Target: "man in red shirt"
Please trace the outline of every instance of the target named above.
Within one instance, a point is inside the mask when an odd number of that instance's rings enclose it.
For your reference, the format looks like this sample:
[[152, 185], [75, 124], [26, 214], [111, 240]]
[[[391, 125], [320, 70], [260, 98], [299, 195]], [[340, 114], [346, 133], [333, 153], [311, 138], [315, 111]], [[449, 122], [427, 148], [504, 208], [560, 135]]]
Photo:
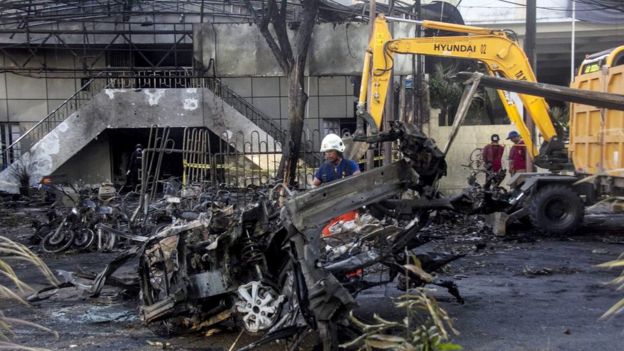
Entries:
[[509, 157], [509, 170], [511, 175], [520, 172], [526, 172], [526, 147], [523, 140], [521, 139], [519, 134], [515, 131], [511, 131], [508, 135], [507, 140], [511, 140], [514, 144], [510, 150]]
[[500, 171], [502, 167], [502, 158], [504, 151], [504, 146], [499, 144], [500, 138], [498, 134], [493, 134], [491, 137], [491, 143], [485, 146], [482, 152], [484, 164], [486, 170], [490, 170], [496, 173]]

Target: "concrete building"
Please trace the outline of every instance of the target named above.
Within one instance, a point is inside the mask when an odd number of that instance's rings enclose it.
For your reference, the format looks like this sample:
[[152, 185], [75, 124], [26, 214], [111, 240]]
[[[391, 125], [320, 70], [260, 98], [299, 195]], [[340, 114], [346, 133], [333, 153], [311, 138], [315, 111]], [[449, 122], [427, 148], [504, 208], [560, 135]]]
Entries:
[[[285, 94], [279, 79], [247, 74], [225, 81], [213, 76], [210, 81], [203, 79], [207, 74], [193, 59], [193, 26], [202, 23], [216, 24], [250, 22], [248, 11], [242, 2], [225, 3], [221, 1], [87, 2], [79, 7], [42, 0], [23, 4], [13, 4], [0, 9], [0, 63], [3, 68], [0, 77], [0, 139], [2, 143], [2, 169], [21, 157], [33, 175], [31, 181], [36, 182], [43, 174], [60, 173], [91, 183], [123, 179], [126, 156], [136, 142], [147, 142], [147, 128], [155, 124], [174, 127], [208, 127], [216, 135], [247, 135], [254, 130], [271, 143], [289, 127], [284, 121]], [[335, 119], [353, 117], [350, 85], [344, 77], [329, 79], [308, 78], [312, 101], [309, 106], [310, 124], [319, 136], [319, 115]], [[14, 180], [7, 170], [0, 174], [0, 189], [15, 191]], [[132, 139], [127, 138], [129, 128], [133, 128]], [[236, 149], [243, 151], [244, 147], [241, 143]], [[232, 83], [234, 90], [225, 86]]]
[[[123, 180], [126, 156], [136, 142], [147, 142], [149, 125], [155, 124], [176, 127], [210, 127], [215, 136], [247, 133], [253, 129], [263, 131], [263, 137], [279, 142], [281, 133], [288, 128], [286, 84], [262, 38], [252, 25], [242, 1], [190, 1], [86, 2], [79, 8], [46, 0], [37, 0], [25, 5], [13, 5], [0, 10], [0, 134], [4, 166], [25, 153], [33, 162], [36, 176], [57, 172], [92, 183], [108, 180]], [[354, 23], [318, 25], [309, 62], [305, 86], [310, 97], [306, 112], [306, 133], [311, 140], [318, 140], [329, 131], [353, 131], [355, 123], [354, 112], [355, 94], [363, 50], [368, 36], [367, 25], [358, 22], [366, 11], [362, 4], [346, 7], [324, 1], [320, 17], [329, 20], [340, 14]], [[538, 4], [537, 71], [539, 81], [567, 85], [570, 74], [571, 17], [567, 9], [572, 1], [552, 0], [547, 9]], [[456, 22], [463, 16], [467, 24], [498, 28], [512, 28], [523, 41], [524, 1], [461, 0], [443, 3], [433, 2], [424, 7], [425, 18]], [[494, 131], [502, 135], [514, 128], [501, 118], [496, 121], [474, 121], [461, 131], [449, 157], [451, 168], [457, 167], [444, 182], [444, 187], [452, 190], [464, 186], [466, 173], [460, 167], [474, 148], [483, 146]], [[576, 21], [576, 63], [586, 54], [612, 46], [622, 37], [622, 23], [609, 25]], [[438, 120], [436, 112], [424, 129], [443, 145], [450, 127]], [[5, 172], [0, 175], [0, 190], [15, 190], [14, 180]], [[395, 75], [412, 74], [408, 58], [398, 61]], [[395, 36], [411, 36], [415, 29], [407, 24], [396, 24]], [[394, 8], [395, 16], [413, 16], [405, 10]], [[35, 126], [16, 146], [4, 150]], [[379, 2], [378, 12], [390, 11], [390, 7]], [[307, 143], [310, 150], [316, 150], [315, 141]], [[288, 16], [297, 17], [296, 10]]]
[[[262, 139], [279, 142], [288, 126], [285, 109], [287, 96], [282, 72], [274, 66], [275, 60], [253, 26], [243, 2], [199, 1], [109, 2], [106, 7], [100, 2], [86, 2], [81, 8], [41, 0], [25, 4], [17, 3], [2, 9], [0, 15], [0, 51], [3, 68], [0, 78], [0, 130], [3, 168], [20, 158], [28, 167], [34, 183], [43, 175], [60, 173], [92, 183], [108, 180], [123, 180], [125, 159], [136, 142], [147, 142], [147, 128], [154, 124], [176, 127], [209, 127], [216, 136], [246, 135], [251, 130], [258, 130]], [[361, 12], [327, 2], [321, 6], [320, 21], [337, 20], [336, 13], [342, 13], [342, 20], [356, 20], [333, 29], [333, 24], [319, 25], [317, 30], [326, 32], [316, 35], [307, 72], [306, 85], [310, 98], [306, 111], [306, 149], [317, 150], [319, 141], [329, 130], [338, 132], [355, 130], [353, 76], [359, 76], [362, 56], [367, 42], [368, 27], [358, 22]], [[16, 181], [7, 169], [0, 174], [0, 190], [16, 191]], [[410, 26], [398, 26], [397, 33], [409, 34]], [[209, 31], [215, 28], [224, 29], [216, 37]], [[133, 129], [133, 138], [128, 138], [124, 129]], [[292, 11], [290, 21], [297, 21], [297, 11]], [[440, 15], [434, 6], [427, 14]], [[227, 64], [242, 63], [237, 70]], [[243, 152], [244, 142], [236, 147]]]

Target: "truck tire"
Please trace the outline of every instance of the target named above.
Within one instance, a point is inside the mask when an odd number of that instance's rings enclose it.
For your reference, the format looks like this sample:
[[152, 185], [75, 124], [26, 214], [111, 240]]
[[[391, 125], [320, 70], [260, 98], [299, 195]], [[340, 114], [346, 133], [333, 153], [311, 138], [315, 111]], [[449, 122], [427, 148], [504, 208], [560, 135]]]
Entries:
[[581, 223], [584, 215], [584, 206], [579, 196], [571, 187], [563, 185], [554, 184], [544, 186], [537, 191], [529, 200], [528, 212], [531, 223], [541, 231], [547, 234], [569, 234], [577, 230]]

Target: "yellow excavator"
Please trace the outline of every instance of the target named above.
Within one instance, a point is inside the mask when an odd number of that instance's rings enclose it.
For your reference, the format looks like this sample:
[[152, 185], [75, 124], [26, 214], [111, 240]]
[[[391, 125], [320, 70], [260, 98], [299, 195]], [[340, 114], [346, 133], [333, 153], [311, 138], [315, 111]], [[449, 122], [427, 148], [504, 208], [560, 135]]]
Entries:
[[[512, 37], [512, 32], [433, 21], [413, 21], [424, 28], [466, 34], [457, 36], [442, 36], [392, 39], [385, 16], [379, 15], [375, 20], [373, 33], [365, 56], [360, 93], [357, 108], [358, 115], [377, 128], [380, 126], [395, 54], [412, 54], [476, 60], [484, 63], [489, 74], [510, 79], [536, 82], [536, 77], [523, 50]], [[562, 169], [567, 162], [567, 154], [561, 152], [563, 145], [550, 118], [546, 101], [541, 97], [520, 94], [520, 99], [544, 140], [540, 153], [534, 144], [529, 130], [524, 122], [519, 110], [507, 92], [498, 89], [499, 97], [510, 119], [516, 126], [526, 145], [528, 152], [539, 166], [548, 169]], [[367, 105], [367, 92], [370, 81], [370, 100]]]
[[[600, 116], [606, 110], [581, 104], [573, 104], [571, 110], [571, 150], [567, 149], [562, 136], [558, 135], [549, 113], [548, 105], [540, 92], [531, 95], [519, 93], [519, 98], [543, 140], [538, 150], [518, 108], [507, 91], [497, 87], [498, 95], [509, 117], [520, 133], [535, 164], [550, 171], [549, 173], [517, 173], [510, 181], [511, 190], [507, 202], [506, 213], [512, 220], [528, 216], [533, 224], [544, 232], [556, 234], [570, 232], [578, 228], [583, 218], [585, 205], [593, 203], [603, 194], [624, 194], [624, 177], [622, 157], [624, 152], [624, 112], [614, 110], [615, 115], [608, 121], [608, 130], [601, 130]], [[488, 75], [511, 80], [537, 84], [535, 75], [524, 52], [515, 39], [512, 32], [432, 21], [411, 21], [424, 28], [456, 33], [460, 35], [392, 39], [387, 20], [406, 21], [379, 15], [375, 20], [373, 32], [365, 55], [361, 87], [357, 109], [358, 117], [364, 119], [375, 136], [381, 126], [384, 107], [393, 66], [395, 54], [412, 54], [477, 60], [485, 64]], [[610, 71], [612, 65], [620, 63], [624, 46], [606, 52], [583, 63], [573, 87], [599, 92], [623, 94], [622, 88], [624, 65], [616, 67], [620, 71]], [[588, 176], [602, 181], [583, 182], [579, 181]], [[572, 175], [560, 174], [562, 170], [576, 171]], [[584, 125], [598, 126], [590, 131]], [[584, 165], [571, 164], [571, 159]], [[588, 138], [592, 140], [592, 146], [588, 148]], [[596, 81], [609, 80], [609, 84]], [[612, 137], [604, 139], [603, 134]], [[604, 166], [594, 166], [597, 162]], [[616, 95], [615, 100], [622, 101]], [[594, 76], [587, 78], [587, 73]]]

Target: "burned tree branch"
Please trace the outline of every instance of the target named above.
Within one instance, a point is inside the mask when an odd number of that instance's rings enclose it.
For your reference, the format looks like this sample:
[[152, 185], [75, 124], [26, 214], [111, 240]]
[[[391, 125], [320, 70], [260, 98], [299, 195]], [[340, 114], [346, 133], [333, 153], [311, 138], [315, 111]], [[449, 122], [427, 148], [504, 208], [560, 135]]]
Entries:
[[312, 34], [319, 8], [319, 2], [315, 0], [302, 0], [303, 12], [303, 18], [295, 39], [297, 46], [297, 65], [305, 65], [305, 61], [307, 57], [308, 50], [311, 42]]
[[273, 13], [274, 17], [272, 24], [279, 45], [281, 49], [281, 54], [284, 59], [288, 62], [288, 70], [292, 69], [293, 61], [293, 54], [291, 44], [288, 36], [286, 18], [286, 1], [282, 1], [282, 3], [279, 10], [277, 10], [277, 5], [275, 0], [270, 0], [270, 6], [275, 8]]
[[[275, 12], [277, 11], [274, 0], [269, 1], [267, 9], [267, 13], [261, 15], [254, 9], [250, 0], [245, 0], [245, 4], [252, 15], [256, 24], [281, 68], [286, 72], [288, 72], [290, 68], [289, 61], [283, 54], [281, 47], [271, 33], [269, 29], [269, 25], [276, 16]], [[273, 26], [275, 30], [275, 25], [273, 22]]]
[[[283, 149], [283, 155], [278, 174], [283, 175], [285, 180], [293, 184], [297, 177], [297, 164], [301, 147], [301, 139], [303, 131], [303, 121], [305, 114], [305, 108], [308, 98], [304, 88], [304, 80], [305, 66], [313, 30], [319, 10], [319, 0], [302, 0], [303, 13], [301, 22], [298, 27], [294, 39], [294, 49], [289, 37], [286, 19], [288, 4], [287, 0], [280, 0], [279, 8], [276, 0], [268, 0], [266, 13], [258, 14], [252, 6], [250, 0], [245, 0], [246, 4], [260, 30], [289, 81], [288, 100], [288, 113], [290, 125], [289, 135]], [[269, 30], [269, 22], [272, 26], [273, 32]]]

